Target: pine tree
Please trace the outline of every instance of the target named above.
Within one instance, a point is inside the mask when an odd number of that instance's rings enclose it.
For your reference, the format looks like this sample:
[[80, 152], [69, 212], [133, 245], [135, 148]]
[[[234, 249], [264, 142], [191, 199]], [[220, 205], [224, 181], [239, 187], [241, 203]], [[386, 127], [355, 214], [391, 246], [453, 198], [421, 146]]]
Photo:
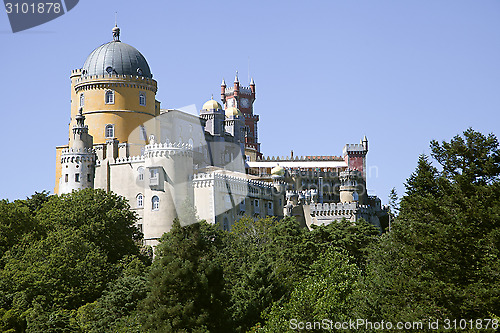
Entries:
[[360, 299], [362, 315], [372, 319], [399, 321], [453, 318], [479, 318], [499, 314], [500, 304], [500, 205], [500, 164], [498, 142], [493, 135], [485, 136], [469, 129], [464, 134], [464, 138], [457, 136], [448, 143], [431, 142], [432, 155], [442, 167], [441, 173], [431, 164], [426, 156], [420, 156], [417, 167], [406, 183], [406, 193], [401, 202], [401, 208], [397, 223], [393, 225], [392, 232], [384, 236], [381, 242], [370, 258], [364, 290]]
[[224, 331], [225, 323], [225, 307], [224, 278], [220, 262], [216, 258], [216, 252], [221, 240], [220, 231], [204, 222], [181, 227], [179, 220], [175, 219], [171, 230], [162, 237], [156, 251], [156, 257], [151, 268], [151, 273], [149, 279], [150, 291], [142, 304], [139, 314], [143, 323], [143, 328], [153, 332], [163, 331], [168, 332], [219, 332]]

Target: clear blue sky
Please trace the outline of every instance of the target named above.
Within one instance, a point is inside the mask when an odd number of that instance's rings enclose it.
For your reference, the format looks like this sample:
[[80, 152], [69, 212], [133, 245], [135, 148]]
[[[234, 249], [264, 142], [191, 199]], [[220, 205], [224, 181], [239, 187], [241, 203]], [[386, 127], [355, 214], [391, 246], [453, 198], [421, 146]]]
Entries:
[[11, 33], [6, 13], [0, 14], [1, 63], [0, 140], [3, 145], [0, 167], [0, 197], [12, 200], [25, 197], [45, 189], [53, 191], [55, 172], [55, 146], [67, 143], [70, 108], [70, 71], [82, 66], [88, 54], [96, 47], [110, 40], [116, 10], [122, 41], [139, 48], [148, 61], [159, 87], [157, 98], [164, 108], [177, 108], [192, 104], [199, 108], [212, 95], [219, 97], [221, 78], [232, 83], [236, 69], [240, 72], [240, 83], [247, 85], [248, 67], [256, 82], [257, 96], [254, 111], [260, 115], [259, 132], [263, 152], [267, 155], [288, 155], [293, 148], [295, 155], [341, 155], [344, 143], [357, 143], [365, 134], [369, 140], [368, 166], [370, 170], [368, 188], [385, 202], [392, 186], [403, 194], [405, 180], [414, 169], [419, 154], [428, 152], [430, 139], [446, 140], [470, 127], [485, 133], [500, 133], [500, 0], [429, 0], [227, 1], [154, 1], [82, 0], [73, 10], [53, 21], [25, 32]]

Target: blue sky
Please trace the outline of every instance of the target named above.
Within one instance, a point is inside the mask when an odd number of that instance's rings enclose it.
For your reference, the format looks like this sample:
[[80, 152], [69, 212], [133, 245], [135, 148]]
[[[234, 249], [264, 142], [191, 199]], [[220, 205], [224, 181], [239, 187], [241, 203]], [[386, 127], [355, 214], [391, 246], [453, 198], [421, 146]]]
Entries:
[[82, 67], [87, 56], [93, 49], [110, 40], [116, 10], [122, 41], [135, 46], [146, 58], [158, 83], [157, 99], [162, 102], [162, 108], [177, 108], [192, 104], [199, 108], [212, 94], [218, 98], [222, 77], [232, 83], [236, 69], [240, 74], [240, 84], [248, 85], [248, 68], [256, 83], [257, 97], [253, 110], [260, 115], [259, 135], [265, 155], [288, 155], [293, 148], [295, 155], [341, 155], [344, 143], [357, 143], [365, 134], [369, 140], [368, 166], [369, 170], [368, 189], [386, 203], [389, 190], [395, 186], [401, 195], [404, 191], [403, 183], [415, 168], [419, 153], [429, 153], [429, 140], [447, 140], [469, 127], [485, 133], [500, 134], [500, 0], [424, 0], [234, 1], [157, 1], [82, 0], [75, 8], [61, 17], [36, 28], [12, 34], [6, 14], [0, 14], [1, 64], [0, 137], [3, 147], [0, 169], [0, 198], [12, 200], [25, 197], [43, 189], [53, 191], [55, 172], [55, 146], [67, 143], [70, 108], [70, 70]]

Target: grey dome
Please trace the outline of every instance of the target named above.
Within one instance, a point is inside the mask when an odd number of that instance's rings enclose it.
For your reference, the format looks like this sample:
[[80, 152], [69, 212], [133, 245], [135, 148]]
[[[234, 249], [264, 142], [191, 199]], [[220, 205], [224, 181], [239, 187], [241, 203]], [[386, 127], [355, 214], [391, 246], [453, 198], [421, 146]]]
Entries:
[[153, 78], [148, 64], [144, 56], [135, 48], [118, 40], [114, 40], [100, 46], [90, 53], [85, 62], [82, 69], [82, 76], [111, 74], [141, 76], [149, 78]]

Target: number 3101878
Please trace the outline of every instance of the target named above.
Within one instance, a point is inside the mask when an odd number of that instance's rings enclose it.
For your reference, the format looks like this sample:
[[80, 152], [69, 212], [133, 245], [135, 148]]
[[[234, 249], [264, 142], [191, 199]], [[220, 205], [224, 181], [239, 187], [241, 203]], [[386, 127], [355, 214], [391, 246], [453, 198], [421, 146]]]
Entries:
[[44, 14], [55, 13], [57, 14], [61, 12], [61, 3], [53, 3], [47, 2], [49, 3], [5, 3], [6, 10], [7, 14], [27, 14], [29, 13], [34, 14], [38, 13], [39, 14]]

